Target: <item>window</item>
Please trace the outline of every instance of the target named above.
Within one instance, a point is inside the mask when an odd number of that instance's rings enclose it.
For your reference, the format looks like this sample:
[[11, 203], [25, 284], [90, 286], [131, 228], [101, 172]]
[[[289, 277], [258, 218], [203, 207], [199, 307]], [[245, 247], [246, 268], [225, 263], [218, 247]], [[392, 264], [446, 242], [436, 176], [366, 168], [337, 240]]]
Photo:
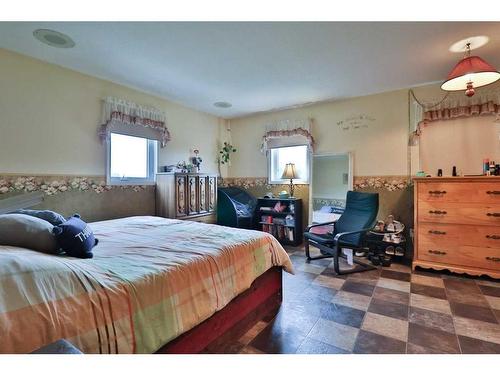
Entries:
[[271, 148], [268, 157], [268, 175], [269, 183], [274, 184], [280, 184], [287, 183], [290, 181], [281, 178], [286, 164], [289, 163], [295, 163], [297, 172], [301, 178], [294, 180], [294, 183], [308, 184], [310, 175], [309, 171], [310, 161], [310, 154], [306, 145], [301, 145], [299, 146], [291, 146], [275, 148]]
[[108, 144], [107, 157], [107, 181], [108, 185], [140, 185], [155, 184], [155, 179], [157, 152], [157, 141], [139, 137], [119, 134], [111, 132]]

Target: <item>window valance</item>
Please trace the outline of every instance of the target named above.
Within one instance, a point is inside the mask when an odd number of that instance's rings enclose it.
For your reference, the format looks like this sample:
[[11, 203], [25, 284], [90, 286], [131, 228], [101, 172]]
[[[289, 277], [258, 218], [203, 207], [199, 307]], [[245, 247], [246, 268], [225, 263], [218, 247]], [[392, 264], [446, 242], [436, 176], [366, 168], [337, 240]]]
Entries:
[[435, 121], [447, 120], [467, 117], [487, 115], [494, 115], [500, 118], [500, 88], [496, 87], [495, 88], [478, 90], [473, 97], [467, 97], [461, 92], [455, 92], [448, 94], [445, 98], [440, 101], [436, 99], [416, 102], [414, 112], [417, 116], [416, 121], [419, 126], [428, 124]]
[[111, 97], [107, 97], [103, 99], [103, 104], [101, 126], [99, 130], [99, 135], [102, 141], [106, 140], [111, 132], [114, 132], [127, 135], [140, 136], [145, 138], [159, 140], [161, 147], [165, 147], [166, 143], [171, 140], [170, 134], [165, 124], [166, 120], [165, 113], [154, 108], [142, 106], [124, 100]]
[[267, 125], [265, 134], [263, 137], [261, 148], [261, 152], [265, 153], [271, 148], [291, 146], [302, 145], [307, 145], [309, 150], [313, 151], [315, 142], [311, 132], [312, 119], [305, 120], [288, 120], [278, 121]]

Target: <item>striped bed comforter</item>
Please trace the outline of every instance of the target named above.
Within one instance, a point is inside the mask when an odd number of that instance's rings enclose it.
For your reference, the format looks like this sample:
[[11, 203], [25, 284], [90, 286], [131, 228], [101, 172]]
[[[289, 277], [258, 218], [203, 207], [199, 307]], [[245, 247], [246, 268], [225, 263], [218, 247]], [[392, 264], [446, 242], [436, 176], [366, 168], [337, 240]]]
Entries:
[[48, 255], [17, 247], [0, 246], [0, 353], [27, 353], [61, 338], [66, 338], [85, 353], [151, 353], [212, 315], [249, 287], [254, 280], [273, 266], [283, 266], [285, 270], [292, 272], [292, 266], [287, 254], [274, 237], [262, 232], [237, 229], [188, 221], [173, 220], [156, 217], [132, 217], [89, 224], [100, 242], [94, 249], [94, 259], [80, 259], [61, 256]]

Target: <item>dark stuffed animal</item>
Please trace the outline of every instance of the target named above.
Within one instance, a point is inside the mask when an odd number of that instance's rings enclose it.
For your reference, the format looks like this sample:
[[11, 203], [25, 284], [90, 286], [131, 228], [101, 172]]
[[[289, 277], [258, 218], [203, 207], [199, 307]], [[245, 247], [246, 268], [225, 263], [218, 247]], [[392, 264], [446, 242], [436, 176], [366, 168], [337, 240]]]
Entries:
[[60, 247], [67, 255], [84, 259], [93, 257], [92, 248], [98, 244], [98, 239], [96, 239], [90, 227], [84, 221], [80, 219], [80, 215], [76, 214], [63, 223], [54, 227], [53, 232], [56, 237], [57, 242]]

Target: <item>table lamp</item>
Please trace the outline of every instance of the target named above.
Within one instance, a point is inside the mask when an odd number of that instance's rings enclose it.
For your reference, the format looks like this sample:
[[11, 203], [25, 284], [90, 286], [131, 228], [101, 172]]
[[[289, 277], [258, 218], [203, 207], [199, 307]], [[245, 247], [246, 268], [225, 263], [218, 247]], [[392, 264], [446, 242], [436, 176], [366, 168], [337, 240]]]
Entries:
[[296, 168], [294, 163], [287, 163], [285, 167], [281, 178], [284, 179], [290, 179], [290, 197], [293, 197], [294, 188], [293, 183], [293, 179], [295, 179], [299, 178], [299, 176], [296, 170]]

